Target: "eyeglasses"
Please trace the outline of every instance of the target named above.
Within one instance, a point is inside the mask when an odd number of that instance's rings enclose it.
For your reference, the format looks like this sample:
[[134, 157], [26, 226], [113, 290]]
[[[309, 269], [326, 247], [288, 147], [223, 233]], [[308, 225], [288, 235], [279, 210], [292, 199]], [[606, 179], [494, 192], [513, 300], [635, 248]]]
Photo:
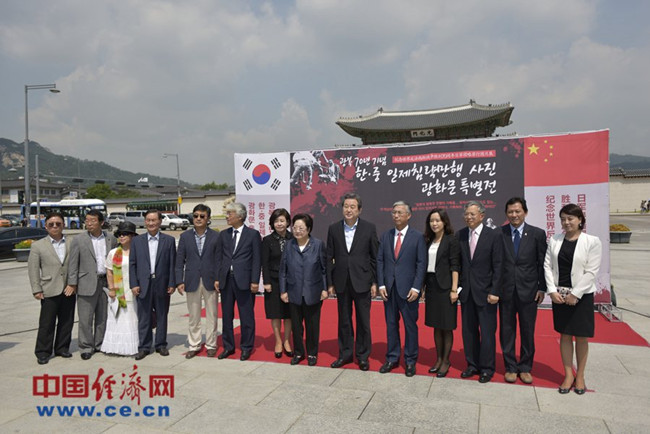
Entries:
[[207, 217], [207, 215], [205, 214], [193, 214], [193, 218], [198, 219], [203, 219]]
[[52, 227], [58, 227], [63, 226], [63, 223], [59, 222], [50, 222], [46, 224], [46, 226], [51, 228]]
[[117, 237], [127, 236], [131, 236], [133, 234], [129, 233], [119, 233], [118, 232]]

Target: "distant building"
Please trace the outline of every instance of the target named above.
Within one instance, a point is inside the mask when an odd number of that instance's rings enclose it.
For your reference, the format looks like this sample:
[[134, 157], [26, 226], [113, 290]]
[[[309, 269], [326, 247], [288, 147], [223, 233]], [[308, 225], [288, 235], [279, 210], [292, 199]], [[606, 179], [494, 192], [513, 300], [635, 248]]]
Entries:
[[368, 116], [361, 116], [354, 118], [340, 118], [336, 123], [346, 132], [355, 137], [361, 138], [364, 145], [416, 142], [424, 141], [481, 138], [492, 136], [497, 127], [504, 127], [511, 124], [510, 118], [514, 108], [510, 103], [495, 105], [478, 105], [474, 100], [470, 100], [469, 104], [445, 108], [411, 111], [385, 111], [381, 108], [375, 113]]
[[610, 168], [609, 179], [610, 213], [619, 213], [636, 212], [640, 211], [641, 200], [650, 200], [650, 169], [632, 169]]

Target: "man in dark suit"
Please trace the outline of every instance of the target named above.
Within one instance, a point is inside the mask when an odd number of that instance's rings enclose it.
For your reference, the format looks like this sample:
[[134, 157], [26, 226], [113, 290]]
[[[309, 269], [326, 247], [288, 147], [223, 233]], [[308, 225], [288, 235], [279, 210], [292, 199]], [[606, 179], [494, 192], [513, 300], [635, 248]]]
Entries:
[[458, 290], [461, 303], [462, 321], [462, 333], [467, 369], [460, 374], [463, 379], [479, 374], [479, 382], [486, 383], [491, 380], [495, 372], [496, 332], [496, 320], [497, 304], [499, 300], [503, 243], [501, 233], [482, 224], [486, 210], [481, 202], [470, 201], [465, 205], [464, 218], [467, 226], [456, 233], [461, 249], [461, 289]]
[[[546, 288], [544, 273], [544, 262], [547, 245], [545, 231], [524, 222], [528, 212], [525, 198], [513, 197], [507, 201], [505, 208], [506, 215], [510, 223], [502, 226], [504, 249], [502, 282], [501, 286], [502, 292], [499, 304], [500, 330], [500, 340], [504, 358], [506, 382], [515, 383], [518, 374], [523, 383], [530, 384], [533, 380], [531, 373], [535, 349], [534, 334], [537, 311], [537, 305], [543, 301]], [[516, 361], [515, 344], [517, 329], [517, 316], [519, 320], [520, 340], [520, 361]]]
[[395, 227], [385, 232], [380, 239], [377, 257], [377, 278], [380, 294], [384, 302], [387, 331], [387, 349], [386, 360], [380, 369], [379, 373], [387, 373], [397, 366], [401, 348], [399, 332], [399, 320], [401, 315], [404, 321], [405, 335], [404, 356], [406, 364], [406, 376], [410, 377], [416, 374], [415, 366], [418, 356], [418, 320], [420, 292], [424, 285], [427, 263], [427, 253], [423, 233], [409, 227], [408, 223], [411, 216], [411, 208], [406, 202], [398, 201], [393, 204], [392, 217]]
[[240, 360], [247, 360], [250, 356], [254, 345], [255, 333], [255, 323], [254, 310], [255, 296], [258, 292], [261, 269], [261, 237], [258, 231], [243, 225], [247, 215], [246, 207], [240, 203], [232, 203], [226, 206], [226, 220], [230, 228], [219, 233], [219, 238], [215, 256], [219, 266], [215, 283], [215, 289], [221, 293], [223, 324], [222, 336], [224, 349], [218, 356], [219, 360], [233, 355], [235, 346], [233, 325], [234, 313], [234, 306], [236, 301], [240, 316], [241, 338], [241, 351]]
[[105, 334], [107, 316], [108, 298], [103, 288], [107, 288], [106, 269], [106, 258], [109, 251], [117, 246], [117, 241], [113, 235], [101, 229], [104, 217], [100, 210], [90, 210], [85, 217], [85, 225], [88, 232], [77, 235], [73, 240], [70, 253], [68, 273], [68, 284], [77, 294], [77, 307], [79, 320], [78, 327], [78, 342], [82, 360], [89, 360], [95, 352], [99, 351]]
[[61, 214], [54, 212], [47, 215], [45, 219], [45, 227], [49, 236], [32, 244], [28, 262], [28, 272], [32, 293], [35, 299], [40, 301], [41, 306], [35, 352], [39, 364], [47, 364], [53, 351], [56, 356], [67, 358], [73, 357], [69, 351], [74, 320], [74, 315], [76, 299], [74, 289], [67, 285], [68, 273], [68, 263], [70, 244], [63, 235], [64, 220]]
[[197, 204], [193, 210], [193, 230], [184, 232], [180, 237], [176, 259], [176, 283], [179, 294], [183, 295], [187, 292], [187, 303], [189, 315], [189, 326], [188, 335], [189, 349], [185, 357], [189, 359], [197, 355], [201, 349], [201, 326], [202, 300], [204, 300], [206, 313], [206, 348], [208, 357], [215, 357], [217, 345], [217, 294], [214, 287], [214, 283], [216, 279], [216, 261], [215, 254], [218, 237], [218, 233], [207, 226], [211, 213], [210, 208], [203, 204]]
[[[174, 237], [160, 233], [162, 214], [156, 208], [146, 211], [145, 218], [145, 225], [147, 232], [136, 237], [132, 240], [129, 258], [129, 278], [132, 291], [138, 298], [137, 304], [139, 341], [139, 351], [135, 358], [140, 361], [150, 353], [153, 342], [156, 350], [161, 356], [168, 356], [169, 352], [167, 348], [167, 318], [170, 302], [170, 297], [175, 290], [175, 266], [176, 250]], [[154, 344], [153, 339], [152, 315], [156, 314], [156, 335]]]
[[368, 359], [371, 349], [370, 311], [372, 297], [376, 295], [377, 289], [375, 269], [378, 242], [375, 225], [359, 218], [362, 207], [361, 197], [353, 193], [346, 193], [342, 199], [343, 220], [335, 223], [329, 227], [327, 239], [327, 273], [328, 291], [331, 296], [336, 292], [338, 311], [338, 334], [339, 354], [338, 359], [331, 364], [331, 368], [339, 368], [353, 361], [354, 329], [352, 322], [352, 308], [353, 302], [356, 315], [357, 336], [355, 350], [360, 369], [364, 371], [369, 369]]

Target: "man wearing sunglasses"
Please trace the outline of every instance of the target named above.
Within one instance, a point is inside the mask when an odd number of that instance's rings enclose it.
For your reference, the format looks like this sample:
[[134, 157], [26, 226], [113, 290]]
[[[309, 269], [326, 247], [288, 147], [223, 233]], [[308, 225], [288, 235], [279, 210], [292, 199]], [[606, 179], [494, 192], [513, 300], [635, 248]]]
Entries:
[[68, 254], [71, 247], [63, 235], [63, 216], [58, 213], [51, 213], [46, 216], [45, 223], [48, 236], [32, 244], [28, 262], [28, 273], [33, 295], [35, 299], [40, 301], [41, 307], [35, 353], [39, 364], [47, 364], [53, 351], [56, 356], [67, 358], [72, 357], [69, 351], [74, 320], [74, 313], [76, 301], [74, 289], [66, 285], [68, 276]]
[[181, 234], [178, 246], [176, 260], [176, 277], [177, 289], [180, 295], [186, 294], [189, 317], [189, 325], [188, 334], [189, 350], [185, 356], [189, 360], [199, 353], [201, 349], [201, 321], [202, 299], [205, 305], [206, 313], [206, 332], [205, 345], [208, 357], [215, 357], [217, 350], [217, 294], [214, 287], [214, 283], [216, 279], [216, 268], [215, 250], [217, 245], [218, 233], [207, 226], [212, 210], [204, 204], [197, 204], [193, 210], [193, 221], [194, 229]]

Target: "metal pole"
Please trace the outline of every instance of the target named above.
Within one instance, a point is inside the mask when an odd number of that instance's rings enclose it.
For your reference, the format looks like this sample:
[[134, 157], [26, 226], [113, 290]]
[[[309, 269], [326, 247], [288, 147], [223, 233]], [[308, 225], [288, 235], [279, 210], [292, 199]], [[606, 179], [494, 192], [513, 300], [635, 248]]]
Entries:
[[181, 197], [180, 178], [179, 157], [179, 156], [180, 155], [176, 154], [177, 170], [177, 214], [181, 214]]
[[40, 198], [40, 191], [39, 168], [39, 164], [38, 153], [35, 156], [35, 178], [36, 192], [37, 214], [36, 218], [37, 220], [36, 225], [39, 229], [41, 226], [41, 220], [40, 215], [41, 217]]
[[29, 86], [25, 85], [25, 130], [24, 153], [24, 159], [25, 157], [24, 166], [24, 178], [25, 184], [24, 201], [27, 217], [29, 220], [30, 206], [31, 202], [30, 199], [30, 195], [31, 187], [30, 189], [29, 166], [29, 151], [28, 120], [28, 87]]

